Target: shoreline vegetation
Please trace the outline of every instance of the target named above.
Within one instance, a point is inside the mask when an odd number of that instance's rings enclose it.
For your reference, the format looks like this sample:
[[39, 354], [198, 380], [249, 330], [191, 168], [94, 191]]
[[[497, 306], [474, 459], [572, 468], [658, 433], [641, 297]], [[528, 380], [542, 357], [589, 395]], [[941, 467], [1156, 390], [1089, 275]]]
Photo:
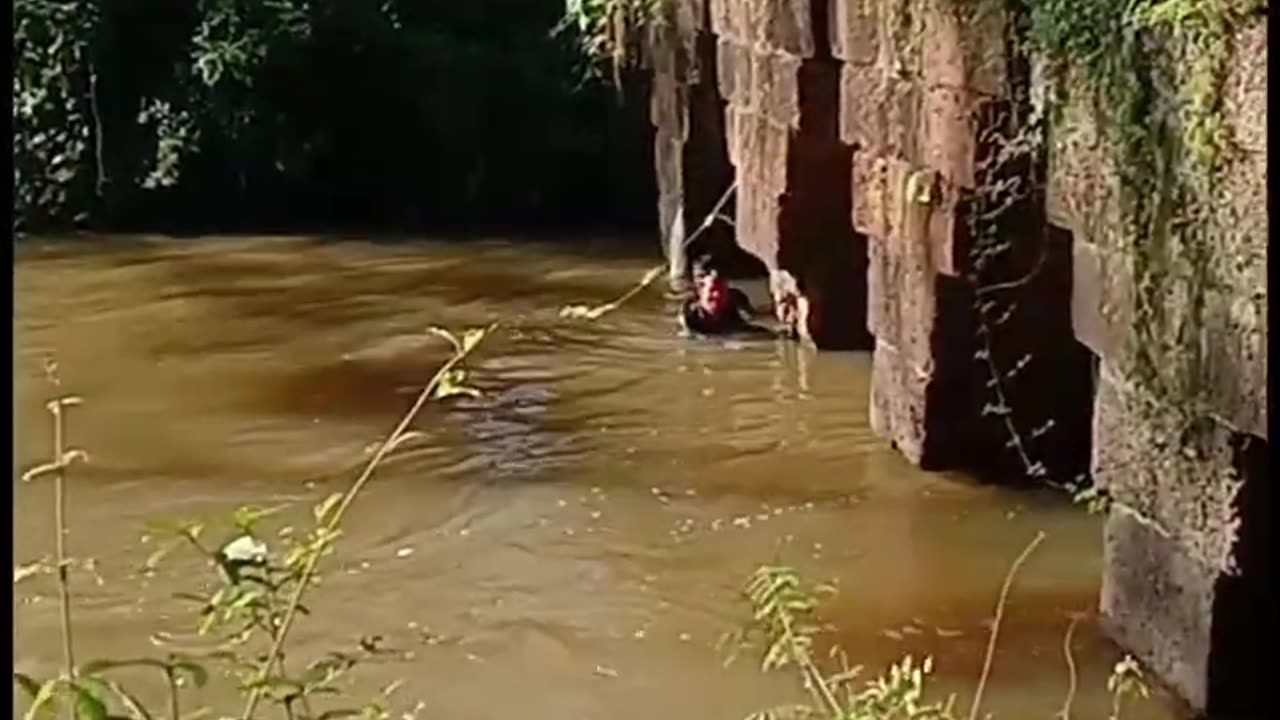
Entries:
[[14, 7], [14, 231], [24, 233], [77, 229], [174, 232], [376, 228], [406, 232], [529, 229], [649, 228], [655, 197], [648, 123], [641, 96], [621, 96], [592, 78], [572, 31], [556, 31], [564, 10], [559, 0], [480, 0], [464, 4], [346, 3], [335, 0], [281, 0], [262, 3], [210, 0], [174, 3], [157, 0], [16, 0]]

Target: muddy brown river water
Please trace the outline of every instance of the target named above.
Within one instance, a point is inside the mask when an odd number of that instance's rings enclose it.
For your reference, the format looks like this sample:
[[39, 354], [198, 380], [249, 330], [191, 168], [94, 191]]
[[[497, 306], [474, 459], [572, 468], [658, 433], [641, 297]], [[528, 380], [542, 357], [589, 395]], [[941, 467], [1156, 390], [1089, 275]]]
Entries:
[[[387, 701], [397, 716], [417, 708], [420, 718], [562, 720], [736, 720], [753, 710], [800, 697], [790, 675], [762, 676], [750, 658], [725, 667], [715, 641], [747, 616], [738, 591], [755, 566], [778, 559], [841, 588], [826, 614], [853, 660], [875, 670], [906, 653], [934, 657], [938, 692], [956, 691], [965, 704], [979, 674], [996, 597], [1007, 567], [1038, 530], [1048, 537], [1019, 573], [1008, 607], [984, 707], [1001, 720], [1055, 717], [1069, 686], [1062, 639], [1073, 613], [1084, 613], [1073, 642], [1079, 677], [1072, 718], [1107, 718], [1106, 676], [1122, 653], [1102, 636], [1094, 621], [1100, 566], [1100, 523], [1059, 495], [986, 487], [960, 476], [918, 472], [872, 434], [867, 422], [869, 355], [813, 352], [784, 341], [697, 341], [676, 336], [671, 301], [655, 290], [594, 323], [558, 319], [561, 304], [610, 300], [638, 280], [657, 254], [596, 244], [211, 238], [185, 241], [119, 238], [21, 244], [16, 265], [16, 456], [21, 469], [45, 460], [50, 447], [44, 362], [55, 358], [63, 389], [85, 398], [70, 414], [71, 441], [91, 454], [71, 477], [70, 552], [96, 559], [100, 576], [75, 575], [77, 650], [81, 658], [153, 654], [152, 634], [190, 629], [192, 618], [174, 596], [206, 571], [181, 558], [150, 576], [138, 570], [157, 543], [142, 529], [148, 519], [220, 513], [243, 503], [288, 504], [282, 523], [308, 515], [311, 505], [350, 481], [368, 446], [391, 428], [445, 353], [423, 328], [503, 322], [470, 364], [486, 396], [428, 408], [415, 426], [426, 435], [383, 467], [351, 512], [339, 550], [296, 633], [295, 655], [349, 645], [362, 635], [380, 635], [401, 657], [361, 668], [352, 692], [370, 694], [403, 680]], [[15, 585], [15, 661], [20, 671], [56, 673], [61, 652], [55, 587], [45, 577]], [[15, 482], [16, 563], [50, 554], [53, 542], [50, 487]], [[1175, 719], [1175, 705], [1159, 692], [1152, 700], [1126, 708], [1125, 718]], [[237, 708], [216, 692], [203, 698], [217, 708]]]

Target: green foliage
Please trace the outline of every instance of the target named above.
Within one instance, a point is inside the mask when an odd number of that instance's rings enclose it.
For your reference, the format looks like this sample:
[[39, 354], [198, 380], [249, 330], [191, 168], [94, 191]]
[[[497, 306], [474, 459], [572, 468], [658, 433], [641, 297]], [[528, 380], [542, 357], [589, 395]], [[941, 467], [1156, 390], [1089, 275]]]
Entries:
[[90, 0], [15, 0], [13, 7], [14, 33], [14, 78], [12, 111], [14, 152], [14, 223], [81, 219], [92, 198], [95, 175], [92, 149], [94, 126], [89, 100], [89, 45], [98, 22], [98, 4]]
[[668, 20], [669, 0], [566, 0], [564, 17], [560, 26], [561, 30], [570, 28], [575, 31], [583, 51], [600, 65], [610, 66], [615, 85], [620, 86], [622, 73], [627, 66], [642, 58], [649, 45], [651, 33]]
[[499, 216], [566, 226], [649, 212], [644, 117], [617, 107], [601, 82], [583, 82], [585, 59], [572, 26], [552, 35], [562, 8], [556, 0], [515, 3], [493, 0], [451, 5], [331, 0], [183, 0], [130, 0], [101, 4], [80, 0], [18, 0], [15, 6], [15, 216], [26, 231], [80, 223], [145, 227], [307, 224], [312, 227], [355, 222], [380, 226], [434, 225]]
[[[1224, 176], [1235, 157], [1223, 116], [1223, 83], [1232, 61], [1231, 39], [1241, 24], [1266, 11], [1266, 0], [1135, 0], [1117, 5], [1109, 0], [1025, 0], [1015, 45], [1050, 59], [1049, 113], [1002, 129], [1017, 146], [1019, 136], [1031, 136], [1033, 148], [1020, 154], [1033, 162], [1043, 150], [1044, 130], [1035, 124], [1050, 119], [1049, 133], [1069, 131], [1060, 112], [1066, 102], [1091, 112], [1102, 134], [1103, 148], [1115, 170], [1115, 177], [1101, 179], [1105, 207], [1089, 207], [1085, 231], [1125, 275], [1132, 272], [1132, 307], [1103, 306], [1103, 314], [1116, 323], [1122, 316], [1128, 347], [1109, 360], [1127, 381], [1131, 406], [1144, 415], [1142, 427], [1160, 435], [1153, 443], [1186, 446], [1210, 404], [1205, 331], [1209, 296], [1232, 289], [1223, 286], [1243, 261], [1225, 247], [1221, 215], [1214, 218]], [[984, 345], [978, 356], [990, 365], [994, 399], [987, 412], [1003, 419], [1029, 475], [1043, 475], [1044, 468], [1028, 450], [1027, 433], [1015, 428], [1004, 386], [1005, 369], [996, 367], [991, 337], [1017, 305], [981, 298], [977, 308]], [[1010, 242], [986, 213], [988, 207], [1007, 208], [1008, 180], [997, 171], [979, 179], [978, 208], [971, 218], [975, 271], [1010, 250]], [[1112, 498], [1095, 489], [1076, 497], [1093, 511], [1105, 510]], [[1204, 471], [1193, 449], [1182, 466], [1169, 472], [1191, 478]]]
[[1127, 699], [1145, 699], [1149, 697], [1150, 691], [1140, 666], [1132, 656], [1127, 655], [1115, 665], [1107, 683], [1107, 688], [1112, 696], [1112, 708], [1107, 720], [1120, 720], [1122, 703]]
[[[242, 719], [255, 718], [260, 702], [272, 704], [291, 720], [331, 720], [342, 717], [387, 718], [389, 714], [375, 702], [350, 706], [343, 703], [340, 681], [364, 661], [387, 654], [376, 638], [362, 638], [356, 647], [331, 650], [317, 657], [299, 659], [288, 653], [288, 636], [297, 615], [311, 612], [302, 602], [306, 590], [317, 582], [319, 560], [334, 553], [342, 518], [387, 454], [415, 435], [408, 428], [426, 401], [477, 393], [463, 384], [465, 373], [461, 365], [493, 328], [471, 329], [460, 336], [438, 327], [429, 331], [453, 345], [453, 355], [433, 376], [401, 421], [346, 492], [331, 495], [312, 507], [313, 526], [302, 532], [264, 527], [285, 508], [239, 507], [218, 525], [197, 521], [162, 522], [151, 529], [166, 539], [144, 565], [153, 571], [164, 558], [180, 547], [195, 551], [213, 571], [212, 584], [194, 583], [204, 591], [182, 593], [177, 597], [195, 605], [194, 634], [200, 649], [156, 635], [155, 641], [170, 648], [162, 657], [109, 658], [76, 663], [72, 647], [73, 620], [68, 558], [63, 545], [68, 534], [64, 513], [66, 471], [73, 462], [87, 459], [82, 451], [65, 447], [63, 415], [79, 398], [58, 398], [48, 405], [54, 420], [54, 459], [23, 473], [24, 483], [52, 475], [56, 481], [55, 520], [58, 553], [52, 566], [57, 575], [63, 613], [64, 669], [58, 676], [39, 679], [15, 672], [14, 683], [30, 701], [24, 720], [55, 718], [61, 711], [78, 720], [148, 720], [167, 713], [171, 720], [193, 717], [182, 709], [189, 690], [202, 688], [214, 678], [231, 678], [245, 703]], [[120, 670], [152, 669], [162, 674], [169, 692], [166, 713], [147, 706], [116, 677]], [[42, 561], [16, 569], [14, 583], [49, 570], [50, 563]]]
[[743, 592], [752, 607], [752, 621], [744, 631], [728, 635], [732, 660], [741, 649], [759, 645], [764, 646], [761, 672], [792, 668], [797, 672], [812, 699], [811, 703], [780, 706], [752, 714], [747, 720], [781, 720], [786, 718], [828, 717], [843, 720], [954, 720], [953, 697], [944, 702], [925, 702], [925, 678], [932, 672], [932, 661], [928, 658], [918, 664], [909, 656], [890, 667], [887, 674], [858, 685], [854, 683], [861, 673], [861, 667], [850, 666], [843, 650], [833, 645], [824, 664], [813, 655], [815, 639], [822, 629], [815, 616], [821, 597], [835, 593], [831, 586], [804, 584], [794, 569], [780, 566], [764, 566], [757, 570]]
[[1092, 485], [1081, 487], [1073, 488], [1072, 499], [1077, 504], [1084, 505], [1090, 514], [1106, 514], [1111, 505], [1111, 498], [1105, 489]]
[[[794, 720], [823, 717], [835, 720], [958, 720], [952, 695], [944, 701], [927, 701], [925, 684], [934, 667], [929, 657], [917, 663], [910, 655], [890, 665], [886, 673], [858, 685], [854, 681], [862, 674], [861, 666], [850, 666], [845, 651], [833, 645], [822, 663], [814, 654], [815, 639], [826, 629], [816, 618], [821, 599], [836, 592], [830, 585], [807, 585], [793, 568], [782, 566], [762, 566], [752, 575], [743, 592], [751, 607], [751, 621], [744, 629], [726, 634], [721, 644], [730, 651], [726, 662], [732, 662], [744, 648], [762, 648], [761, 672], [791, 668], [798, 674], [811, 702], [781, 705], [751, 714], [746, 720]], [[1126, 700], [1148, 698], [1149, 690], [1139, 664], [1129, 655], [1116, 664], [1106, 686], [1113, 700], [1109, 720], [1120, 720], [1121, 708]], [[1043, 537], [1040, 533], [1011, 566], [997, 611], [988, 658], [968, 719], [976, 719], [1006, 595], [1011, 580], [1020, 565]], [[1070, 651], [1070, 633], [1075, 627], [1072, 621], [1065, 643], [1072, 684], [1061, 717], [1069, 717], [1076, 678]]]

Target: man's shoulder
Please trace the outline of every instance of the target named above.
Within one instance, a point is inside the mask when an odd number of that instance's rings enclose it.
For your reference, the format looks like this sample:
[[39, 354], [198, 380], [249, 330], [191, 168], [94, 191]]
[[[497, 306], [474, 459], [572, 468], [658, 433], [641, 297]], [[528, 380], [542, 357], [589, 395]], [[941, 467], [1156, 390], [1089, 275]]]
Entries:
[[686, 331], [695, 332], [705, 332], [705, 327], [706, 323], [695, 301], [691, 300], [685, 300], [681, 306], [679, 317], [682, 326]]

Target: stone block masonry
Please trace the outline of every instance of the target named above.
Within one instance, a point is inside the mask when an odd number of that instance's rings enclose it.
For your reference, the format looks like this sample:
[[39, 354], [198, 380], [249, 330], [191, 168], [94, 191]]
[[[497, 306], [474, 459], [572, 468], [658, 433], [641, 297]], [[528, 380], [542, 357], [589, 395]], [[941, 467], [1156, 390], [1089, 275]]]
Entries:
[[[1094, 479], [1113, 498], [1105, 528], [1102, 614], [1109, 631], [1195, 707], [1213, 718], [1273, 717], [1279, 708], [1265, 662], [1278, 607], [1271, 555], [1273, 515], [1268, 438], [1266, 255], [1268, 225], [1265, 164], [1266, 22], [1263, 17], [1231, 38], [1234, 54], [1224, 81], [1224, 118], [1232, 137], [1233, 154], [1206, 196], [1187, 197], [1182, 206], [1202, 218], [1206, 234], [1179, 238], [1170, 246], [1133, 251], [1116, 158], [1104, 141], [1107, 128], [1084, 98], [1069, 98], [1050, 149], [1049, 219], [1075, 235], [1072, 315], [1075, 332], [1099, 359], [1101, 370], [1095, 408], [1092, 467]], [[1147, 297], [1160, 297], [1164, 326], [1154, 326], [1140, 307], [1140, 263], [1150, 264], [1195, 242], [1210, 242], [1209, 255], [1187, 288], [1181, 278], [1146, 272]], [[1160, 365], [1160, 385], [1187, 391], [1188, 398], [1143, 390], [1152, 381], [1135, 356], [1153, 344], [1186, 349]], [[1148, 330], [1140, 340], [1134, 332], [1142, 326]]]
[[[1008, 54], [1005, 34], [1012, 18], [1004, 2], [951, 3], [940, 0], [835, 0], [829, 37], [833, 56], [841, 60], [840, 139], [855, 149], [852, 165], [852, 223], [869, 240], [868, 325], [875, 338], [876, 361], [871, 402], [872, 426], [914, 462], [926, 468], [965, 467], [1005, 478], [1025, 477], [1029, 465], [1065, 484], [1087, 472], [1089, 360], [1070, 334], [1070, 243], [1048, 230], [1040, 216], [1039, 193], [1029, 186], [995, 219], [990, 207], [1007, 199], [986, 197], [980, 190], [1009, 170], [995, 167], [1001, 133], [1025, 107], [1026, 68]], [[1054, 387], [1062, 391], [1019, 406], [1017, 414], [1000, 415], [1003, 404], [991, 386], [993, 371], [982, 358], [989, 354], [995, 362], [1002, 393], [1024, 395], [1023, 387]], [[987, 247], [1004, 242], [1009, 248], [999, 259], [973, 260]], [[1017, 278], [1007, 291], [988, 293], [978, 288]], [[1009, 448], [1009, 423], [1023, 435], [1022, 448]]]
[[1208, 220], [1212, 272], [1204, 289], [1176, 283], [1156, 289], [1171, 335], [1160, 340], [1199, 346], [1198, 363], [1170, 363], [1173, 384], [1208, 388], [1201, 401], [1178, 407], [1136, 393], [1135, 329], [1151, 330], [1139, 304], [1154, 293], [1123, 236], [1126, 222], [1119, 163], [1086, 96], [1059, 99], [1043, 152], [1007, 153], [1036, 108], [1032, 63], [1009, 37], [1025, 5], [996, 0], [681, 0], [664, 58], [655, 58], [653, 94], [664, 230], [679, 212], [696, 224], [700, 207], [736, 182], [733, 240], [768, 269], [776, 299], [796, 298], [804, 311], [803, 332], [821, 348], [872, 348], [871, 423], [877, 432], [923, 468], [963, 468], [997, 481], [1035, 479], [1066, 485], [1092, 478], [1114, 499], [1106, 523], [1101, 610], [1111, 634], [1196, 707], [1218, 718], [1270, 717], [1276, 708], [1260, 662], [1277, 607], [1270, 565], [1269, 401], [1266, 386], [1266, 33], [1263, 19], [1232, 37], [1234, 54], [1224, 86], [1224, 112], [1233, 141], [1232, 165], [1195, 204]]

